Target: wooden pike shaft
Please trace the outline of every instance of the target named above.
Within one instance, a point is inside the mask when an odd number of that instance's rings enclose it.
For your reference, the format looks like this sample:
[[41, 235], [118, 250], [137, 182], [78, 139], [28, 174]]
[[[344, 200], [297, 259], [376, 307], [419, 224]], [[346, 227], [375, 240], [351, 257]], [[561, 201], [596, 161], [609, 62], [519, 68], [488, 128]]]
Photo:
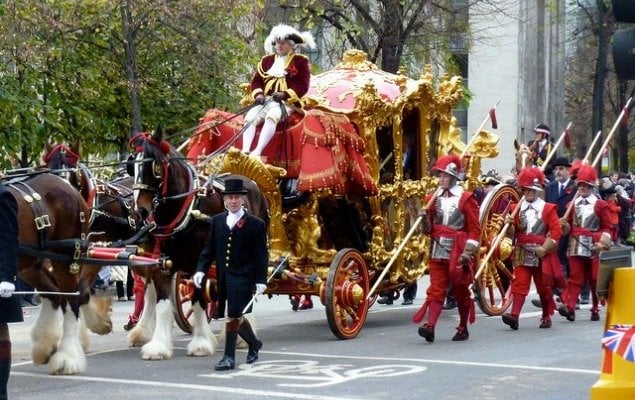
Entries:
[[[498, 247], [505, 235], [508, 229], [509, 229], [510, 223], [505, 223], [502, 228], [499, 234], [495, 238], [490, 246], [488, 251], [485, 257], [481, 261], [477, 270], [474, 276], [476, 280], [480, 275], [489, 261], [492, 256], [494, 252]], [[540, 168], [544, 170], [551, 159], [557, 151], [560, 146], [563, 142], [565, 133], [564, 132], [548, 154], [545, 160]], [[516, 217], [521, 207], [516, 207], [512, 212], [511, 217], [512, 219]], [[567, 126], [566, 131], [571, 127], [571, 121]], [[523, 195], [519, 201], [519, 205], [524, 199]]]
[[595, 158], [592, 164], [595, 168], [601, 158], [602, 154], [607, 147], [622, 120], [626, 114], [632, 100], [631, 96], [627, 101], [625, 105], [622, 109], [620, 113], [611, 130], [607, 136]]
[[79, 291], [73, 292], [66, 292], [44, 291], [15, 291], [14, 290], [13, 295], [42, 295], [63, 296], [79, 296], [80, 292]]
[[[487, 116], [479, 127], [470, 139], [465, 148], [462, 152], [460, 156], [460, 159], [462, 159], [468, 151], [474, 142], [479, 133], [484, 127], [488, 121], [491, 117], [488, 109], [488, 113]], [[493, 109], [496, 110], [497, 106], [499, 105], [500, 101], [498, 101], [494, 107]]]

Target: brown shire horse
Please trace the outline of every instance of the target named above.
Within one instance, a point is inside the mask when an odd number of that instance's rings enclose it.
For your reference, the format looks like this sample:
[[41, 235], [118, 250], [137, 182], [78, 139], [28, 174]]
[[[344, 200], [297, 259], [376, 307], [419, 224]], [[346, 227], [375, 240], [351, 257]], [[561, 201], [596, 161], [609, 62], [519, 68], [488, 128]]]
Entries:
[[[86, 323], [92, 331], [105, 333], [110, 331], [109, 302], [100, 302], [89, 298], [92, 281], [83, 279], [94, 266], [79, 264], [88, 232], [88, 207], [77, 191], [58, 176], [47, 172], [35, 172], [24, 176], [9, 176], [5, 184], [18, 202], [20, 257], [18, 272], [22, 279], [41, 292], [79, 292], [78, 295], [42, 295], [42, 308], [31, 332], [33, 344], [32, 357], [35, 364], [49, 363], [49, 373], [70, 375], [84, 372], [86, 365], [86, 359], [79, 332], [80, 307]], [[59, 317], [58, 309], [63, 313], [62, 333], [58, 329]]]
[[133, 209], [132, 186], [135, 179], [131, 176], [124, 176], [108, 181], [95, 177], [91, 171], [79, 161], [79, 157], [76, 151], [63, 144], [52, 146], [47, 146], [47, 151], [43, 157], [46, 166], [53, 172], [67, 179], [69, 183], [79, 191], [91, 210], [89, 220], [92, 240], [109, 241], [120, 240], [130, 238], [138, 232], [139, 218]]
[[[149, 278], [153, 284], [146, 289], [145, 307], [139, 322], [129, 335], [131, 346], [143, 345], [141, 352], [144, 359], [169, 359], [172, 355], [172, 336], [173, 314], [170, 298], [172, 274], [177, 270], [191, 274], [195, 271], [199, 256], [208, 236], [209, 228], [209, 217], [225, 210], [222, 198], [212, 181], [199, 178], [192, 167], [163, 139], [163, 132], [158, 130], [150, 136], [138, 135], [130, 141], [138, 151], [134, 165], [134, 193], [136, 209], [146, 221], [155, 223], [157, 227], [150, 234], [152, 244], [145, 249], [155, 255], [166, 254], [175, 266], [171, 271], [151, 270]], [[193, 339], [188, 345], [187, 354], [193, 356], [212, 355], [215, 349], [215, 342], [207, 325], [204, 301], [194, 301], [193, 308], [194, 314]], [[252, 213], [267, 221], [267, 204], [264, 196], [254, 182], [244, 177], [230, 175], [226, 177], [241, 178], [248, 192], [246, 205]]]

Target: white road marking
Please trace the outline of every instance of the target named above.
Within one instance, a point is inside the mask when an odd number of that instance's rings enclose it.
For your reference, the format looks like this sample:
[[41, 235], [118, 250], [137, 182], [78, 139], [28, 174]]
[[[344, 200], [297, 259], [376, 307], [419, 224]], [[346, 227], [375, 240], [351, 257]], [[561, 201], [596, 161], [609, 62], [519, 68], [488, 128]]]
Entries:
[[12, 370], [11, 375], [38, 378], [44, 378], [75, 381], [93, 382], [119, 384], [139, 385], [152, 387], [173, 388], [204, 391], [247, 395], [254, 396], [270, 396], [274, 398], [278, 398], [329, 400], [362, 400], [363, 398], [324, 396], [313, 394], [288, 393], [283, 392], [260, 390], [243, 389], [235, 387], [219, 386], [213, 386], [194, 384], [189, 384], [159, 381], [152, 381], [125, 379], [104, 378], [100, 377], [47, 375], [24, 372], [13, 372]]

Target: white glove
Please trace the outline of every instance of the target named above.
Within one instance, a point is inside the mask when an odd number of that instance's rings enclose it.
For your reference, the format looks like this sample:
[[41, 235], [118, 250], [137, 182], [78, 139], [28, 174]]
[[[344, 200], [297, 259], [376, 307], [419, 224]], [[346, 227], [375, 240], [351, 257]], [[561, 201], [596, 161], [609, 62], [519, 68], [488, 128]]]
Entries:
[[265, 284], [259, 283], [257, 283], [255, 284], [256, 288], [256, 295], [258, 295], [263, 294], [267, 287]]
[[6, 298], [11, 297], [13, 293], [15, 290], [15, 285], [11, 282], [6, 281], [2, 281], [1, 283], [0, 281], [0, 297]]
[[194, 274], [192, 280], [193, 278], [193, 282], [196, 288], [201, 289], [202, 287], [203, 279], [204, 279], [206, 274], [202, 272], [199, 271]]

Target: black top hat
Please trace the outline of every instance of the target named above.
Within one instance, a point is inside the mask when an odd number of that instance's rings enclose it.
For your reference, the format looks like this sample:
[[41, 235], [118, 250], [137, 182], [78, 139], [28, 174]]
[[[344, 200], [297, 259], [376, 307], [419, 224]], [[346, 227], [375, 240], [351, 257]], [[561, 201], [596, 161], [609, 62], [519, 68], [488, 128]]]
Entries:
[[221, 191], [221, 195], [239, 194], [243, 194], [243, 195], [248, 193], [246, 189], [244, 189], [243, 185], [243, 181], [240, 179], [228, 179], [224, 181], [225, 185], [225, 189]]
[[571, 167], [571, 163], [569, 161], [567, 157], [563, 156], [557, 156], [551, 164], [552, 167], [561, 166], [563, 166], [569, 168]]

